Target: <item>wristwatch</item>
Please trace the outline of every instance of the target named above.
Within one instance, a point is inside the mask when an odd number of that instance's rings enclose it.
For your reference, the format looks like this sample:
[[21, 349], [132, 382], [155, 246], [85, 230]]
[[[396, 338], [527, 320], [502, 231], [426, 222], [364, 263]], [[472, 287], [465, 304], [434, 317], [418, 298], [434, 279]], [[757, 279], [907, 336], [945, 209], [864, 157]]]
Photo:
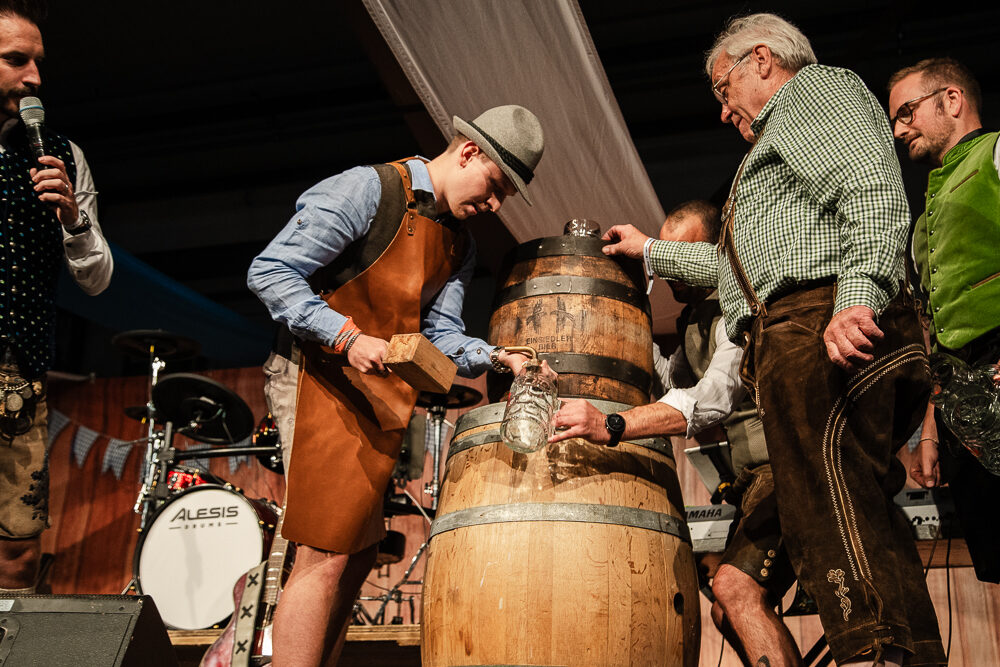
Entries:
[[502, 346], [498, 346], [493, 348], [489, 354], [489, 358], [491, 362], [494, 371], [501, 374], [506, 373], [510, 373], [511, 369], [499, 360], [499, 354], [506, 349]]
[[612, 447], [616, 446], [620, 441], [624, 433], [626, 425], [625, 419], [619, 413], [613, 413], [606, 416], [605, 422], [605, 426], [610, 436], [607, 446]]
[[79, 212], [78, 221], [76, 225], [70, 228], [66, 228], [66, 232], [74, 236], [79, 235], [91, 229], [92, 223], [87, 212], [81, 209]]

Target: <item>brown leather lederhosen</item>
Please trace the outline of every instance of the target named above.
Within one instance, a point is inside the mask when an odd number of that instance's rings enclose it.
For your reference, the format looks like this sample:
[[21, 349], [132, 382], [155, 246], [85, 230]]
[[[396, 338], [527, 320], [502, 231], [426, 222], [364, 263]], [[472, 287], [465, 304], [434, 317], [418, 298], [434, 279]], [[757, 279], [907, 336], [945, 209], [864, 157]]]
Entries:
[[[353, 554], [377, 542], [385, 532], [381, 519], [383, 498], [409, 420], [418, 394], [397, 376], [380, 377], [361, 373], [348, 365], [345, 355], [334, 355], [330, 347], [308, 342], [303, 347], [285, 519], [282, 534], [290, 540], [329, 551]], [[433, 202], [416, 202], [407, 170], [401, 162], [390, 163], [399, 177], [384, 167], [376, 167], [382, 184], [382, 198], [369, 235], [399, 215], [396, 233], [382, 253], [358, 274], [332, 290], [320, 286], [320, 295], [332, 309], [350, 316], [364, 334], [388, 340], [393, 334], [420, 331], [421, 312], [464, 260], [466, 236], [432, 220]], [[365, 251], [349, 246], [342, 255]]]

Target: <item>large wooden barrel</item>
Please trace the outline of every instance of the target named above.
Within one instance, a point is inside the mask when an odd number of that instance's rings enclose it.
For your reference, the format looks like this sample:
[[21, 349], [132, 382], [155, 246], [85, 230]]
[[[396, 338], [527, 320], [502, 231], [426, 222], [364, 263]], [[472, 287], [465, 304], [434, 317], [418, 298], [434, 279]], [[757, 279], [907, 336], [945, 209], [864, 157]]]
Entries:
[[[422, 664], [426, 667], [470, 665], [675, 666], [696, 667], [700, 636], [700, 615], [695, 566], [670, 444], [662, 439], [623, 442], [613, 449], [572, 438], [527, 455], [513, 452], [502, 443], [498, 430], [505, 405], [491, 404], [468, 412], [458, 420], [449, 450], [439, 509], [432, 527], [424, 584], [422, 618]], [[604, 412], [625, 410], [626, 404], [593, 401]]]
[[[519, 245], [505, 260], [489, 326], [488, 342], [495, 345], [531, 345], [559, 374], [559, 397], [594, 397], [635, 405], [648, 403], [653, 368], [650, 306], [644, 288], [641, 261], [607, 257], [601, 250], [606, 243], [596, 238], [565, 235], [538, 239]], [[490, 391], [494, 400], [498, 400], [500, 392]]]

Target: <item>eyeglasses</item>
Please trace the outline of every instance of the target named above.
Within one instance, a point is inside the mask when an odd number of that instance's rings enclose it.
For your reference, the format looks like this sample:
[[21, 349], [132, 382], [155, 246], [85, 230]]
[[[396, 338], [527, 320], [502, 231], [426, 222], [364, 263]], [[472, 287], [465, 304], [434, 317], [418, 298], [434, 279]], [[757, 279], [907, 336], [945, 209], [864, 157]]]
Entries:
[[947, 87], [942, 87], [924, 95], [912, 99], [901, 104], [897, 111], [897, 114], [890, 121], [890, 128], [894, 128], [897, 121], [905, 125], [909, 125], [913, 120], [915, 110], [919, 103], [943, 91], [947, 90]]
[[753, 50], [747, 52], [737, 59], [733, 64], [712, 86], [712, 90], [714, 95], [719, 102], [728, 105], [728, 85], [725, 91], [721, 91], [719, 87], [730, 75], [733, 71]]

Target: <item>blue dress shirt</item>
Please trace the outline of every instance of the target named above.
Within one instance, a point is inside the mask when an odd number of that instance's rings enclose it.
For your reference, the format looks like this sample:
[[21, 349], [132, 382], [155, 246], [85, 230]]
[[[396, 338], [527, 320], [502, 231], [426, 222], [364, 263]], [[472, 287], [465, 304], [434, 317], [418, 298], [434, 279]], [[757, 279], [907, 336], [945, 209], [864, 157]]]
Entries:
[[[375, 170], [370, 167], [356, 167], [320, 182], [302, 194], [296, 203], [296, 213], [283, 229], [253, 261], [248, 272], [248, 286], [263, 302], [274, 320], [287, 326], [295, 336], [333, 346], [335, 337], [346, 321], [346, 315], [333, 310], [312, 289], [306, 279], [316, 271], [331, 263], [348, 245], [368, 232], [381, 198], [381, 183]], [[465, 377], [477, 376], [490, 367], [489, 354], [493, 347], [481, 339], [468, 337], [461, 317], [464, 293], [472, 277], [475, 261], [475, 243], [470, 243], [468, 252], [459, 271], [452, 276], [422, 313], [421, 333], [457, 364], [459, 374]], [[425, 163], [420, 160], [412, 160], [406, 163], [411, 173], [413, 189], [435, 194]]]

